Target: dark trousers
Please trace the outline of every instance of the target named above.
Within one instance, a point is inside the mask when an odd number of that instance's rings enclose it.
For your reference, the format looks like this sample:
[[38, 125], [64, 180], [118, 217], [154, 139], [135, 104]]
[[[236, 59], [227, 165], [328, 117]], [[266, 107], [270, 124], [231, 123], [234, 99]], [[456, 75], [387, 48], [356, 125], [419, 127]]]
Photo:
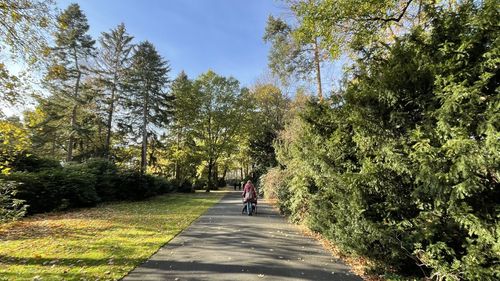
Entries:
[[[242, 214], [245, 213], [247, 213], [248, 215], [252, 215], [253, 211], [254, 213], [255, 208], [253, 204], [251, 203], [253, 202], [247, 202], [243, 204], [245, 205], [244, 206], [242, 210]], [[249, 208], [251, 210], [250, 213], [248, 211]]]

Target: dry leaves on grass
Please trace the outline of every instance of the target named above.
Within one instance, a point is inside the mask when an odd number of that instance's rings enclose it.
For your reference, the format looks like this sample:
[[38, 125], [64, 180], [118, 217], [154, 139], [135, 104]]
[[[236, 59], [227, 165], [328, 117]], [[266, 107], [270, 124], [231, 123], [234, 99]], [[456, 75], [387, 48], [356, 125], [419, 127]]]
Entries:
[[94, 280], [98, 277], [116, 281], [156, 251], [208, 208], [218, 201], [222, 195], [171, 194], [164, 196], [160, 196], [147, 201], [110, 203], [93, 208], [76, 210], [65, 212], [36, 215], [17, 222], [0, 224], [0, 280], [33, 280], [37, 275], [44, 280], [81, 280], [79, 279]]

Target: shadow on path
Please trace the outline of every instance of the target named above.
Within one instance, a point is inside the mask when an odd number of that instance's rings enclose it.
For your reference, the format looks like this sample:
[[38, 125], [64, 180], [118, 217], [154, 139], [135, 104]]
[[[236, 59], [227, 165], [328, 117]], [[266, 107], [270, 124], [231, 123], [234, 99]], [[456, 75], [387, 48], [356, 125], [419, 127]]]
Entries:
[[313, 239], [303, 236], [294, 225], [289, 223], [267, 204], [263, 200], [259, 201], [258, 214], [254, 216], [241, 215], [242, 204], [239, 191], [228, 193], [222, 200], [175, 238], [162, 248], [147, 261], [135, 269], [123, 279], [127, 281], [138, 280], [249, 280], [362, 280], [350, 272], [348, 267], [335, 259]]

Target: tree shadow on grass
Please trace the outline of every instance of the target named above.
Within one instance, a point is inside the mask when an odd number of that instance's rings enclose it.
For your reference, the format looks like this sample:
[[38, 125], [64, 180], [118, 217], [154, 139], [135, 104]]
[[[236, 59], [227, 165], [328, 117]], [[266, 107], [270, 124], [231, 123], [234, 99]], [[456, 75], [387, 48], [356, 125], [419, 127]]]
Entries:
[[[50, 267], [52, 264], [65, 265], [76, 265], [89, 266], [108, 265], [110, 259], [108, 258], [99, 259], [89, 258], [46, 258], [42, 257], [38, 258], [27, 258], [13, 257], [4, 255], [0, 255], [0, 263], [7, 265], [37, 265], [46, 266]], [[114, 258], [112, 263], [115, 265], [126, 265], [137, 264], [144, 261], [146, 259]]]

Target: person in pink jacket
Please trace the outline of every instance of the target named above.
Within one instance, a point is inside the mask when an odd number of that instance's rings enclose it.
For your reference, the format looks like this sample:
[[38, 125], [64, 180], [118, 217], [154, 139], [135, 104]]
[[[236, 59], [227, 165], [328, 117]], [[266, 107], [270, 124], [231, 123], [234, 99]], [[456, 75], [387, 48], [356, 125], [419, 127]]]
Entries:
[[246, 211], [248, 215], [252, 215], [254, 209], [253, 204], [257, 205], [257, 196], [256, 191], [254, 186], [250, 180], [248, 180], [243, 189], [242, 195], [243, 199], [244, 207], [242, 211], [243, 214]]

